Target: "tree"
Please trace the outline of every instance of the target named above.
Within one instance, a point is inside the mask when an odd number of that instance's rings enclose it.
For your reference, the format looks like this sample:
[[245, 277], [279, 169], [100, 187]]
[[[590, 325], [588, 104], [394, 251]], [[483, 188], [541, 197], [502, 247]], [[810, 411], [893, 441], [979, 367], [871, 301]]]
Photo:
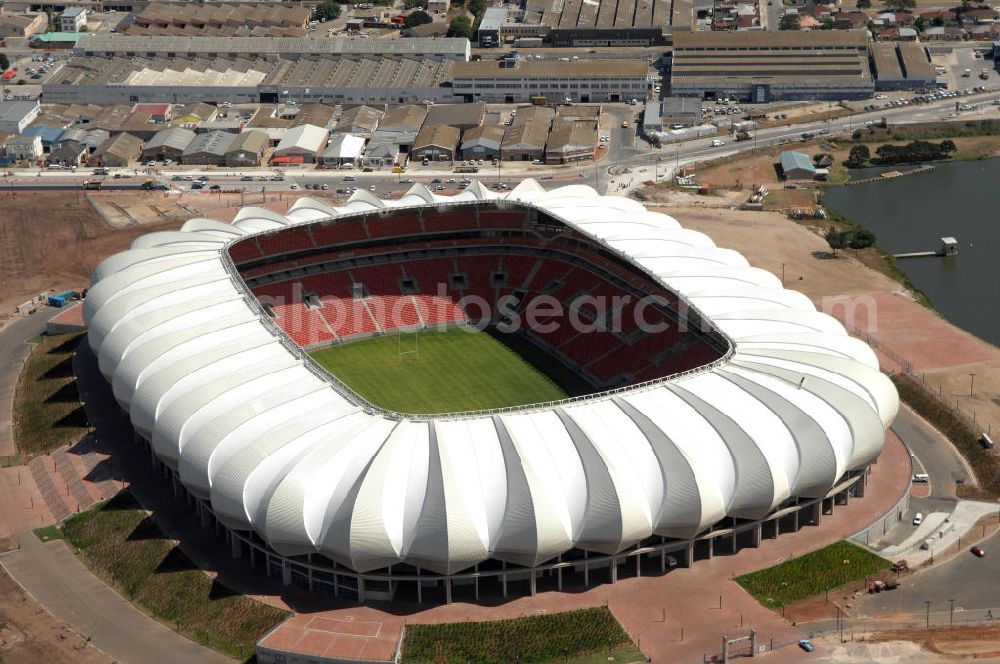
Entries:
[[864, 249], [874, 245], [876, 239], [874, 233], [866, 229], [860, 229], [851, 231], [846, 234], [846, 239], [848, 246], [853, 249]]
[[798, 14], [786, 14], [781, 17], [779, 24], [779, 30], [800, 30], [800, 19]]
[[333, 0], [325, 0], [316, 7], [315, 16], [316, 20], [322, 21], [324, 22], [338, 18], [341, 14], [341, 6]]
[[820, 27], [821, 30], [833, 30], [835, 26], [834, 20], [830, 17], [826, 17], [822, 19]]
[[871, 8], [872, 4], [872, 0], [856, 0], [856, 8], [860, 11], [866, 10]]
[[944, 26], [944, 18], [940, 15], [936, 15], [932, 20], [932, 25], [935, 27], [940, 27]]
[[466, 15], [458, 15], [450, 23], [446, 37], [463, 37], [470, 40], [473, 38], [473, 28], [471, 20]]
[[468, 0], [466, 9], [477, 18], [484, 14], [486, 8], [486, 4], [485, 0]]
[[869, 161], [871, 157], [869, 148], [864, 145], [857, 145], [852, 147], [845, 165], [851, 168], [859, 168]]
[[831, 226], [826, 232], [824, 237], [831, 249], [834, 256], [836, 256], [839, 249], [845, 248], [846, 244], [846, 234], [836, 229], [836, 227]]
[[917, 16], [914, 22], [914, 28], [920, 33], [925, 32], [927, 28], [927, 24], [926, 19], [922, 16]]
[[423, 10], [427, 10], [427, 0], [404, 0], [404, 8], [408, 10], [418, 8]]
[[10, 65], [8, 58], [4, 53], [0, 52], [0, 72], [6, 71]]
[[899, 11], [916, 7], [916, 0], [885, 0], [886, 8], [891, 11]]
[[423, 10], [416, 10], [409, 14], [404, 21], [404, 26], [407, 28], [411, 28], [432, 22], [432, 17]]
[[955, 152], [957, 148], [953, 141], [949, 139], [945, 139], [939, 144], [939, 148], [941, 152], [946, 154], [950, 154]]

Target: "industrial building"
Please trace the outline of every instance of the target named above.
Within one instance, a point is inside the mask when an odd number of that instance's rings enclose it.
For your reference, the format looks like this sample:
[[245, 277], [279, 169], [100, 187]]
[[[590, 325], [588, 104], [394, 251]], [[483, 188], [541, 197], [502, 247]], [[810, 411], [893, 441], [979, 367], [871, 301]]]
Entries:
[[503, 126], [493, 125], [484, 125], [464, 131], [461, 146], [462, 159], [491, 159], [499, 157], [505, 130]]
[[501, 155], [503, 160], [531, 161], [544, 159], [544, 152], [551, 124], [555, 115], [554, 111], [547, 107], [532, 106], [521, 111], [504, 134], [501, 146]]
[[178, 162], [182, 155], [195, 138], [195, 132], [179, 127], [172, 127], [156, 134], [145, 144], [142, 150], [142, 159], [153, 160], [163, 160], [170, 159]]
[[247, 130], [237, 135], [229, 145], [225, 155], [226, 167], [259, 166], [264, 152], [268, 147], [269, 143], [267, 134], [259, 130]]
[[364, 136], [370, 136], [377, 128], [384, 115], [382, 110], [366, 105], [362, 105], [349, 108], [343, 111], [335, 126], [335, 133], [349, 133]]
[[0, 14], [0, 38], [21, 37], [29, 37], [44, 32], [47, 26], [47, 15], [43, 13], [36, 14], [14, 15]]
[[454, 161], [457, 153], [461, 132], [458, 128], [446, 125], [435, 125], [425, 123], [417, 135], [411, 151], [411, 159], [420, 160], [426, 159], [432, 161]]
[[446, 83], [451, 80], [453, 66], [460, 64], [450, 60], [381, 56], [333, 57], [305, 56], [292, 60], [281, 57], [130, 57], [123, 55], [114, 57], [85, 56], [71, 59], [42, 86], [45, 100], [57, 103], [127, 103], [141, 101], [179, 103], [276, 103], [294, 101], [298, 103], [324, 102], [330, 104], [393, 104], [462, 101]]
[[553, 46], [571, 47], [640, 47], [664, 44], [673, 32], [690, 30], [694, 19], [692, 0], [623, 0], [619, 2], [612, 0], [528, 0], [522, 7], [488, 7], [480, 24], [477, 35], [480, 44], [486, 46], [508, 43], [524, 44], [523, 40], [541, 40]]
[[143, 144], [142, 140], [128, 133], [120, 133], [110, 138], [99, 147], [92, 157], [91, 162], [95, 165], [110, 167], [126, 167], [132, 165], [141, 155]]
[[59, 30], [63, 32], [80, 32], [87, 24], [87, 11], [84, 7], [76, 6], [72, 6], [67, 8], [59, 15]]
[[864, 30], [815, 30], [766, 32], [743, 31], [678, 33], [674, 35], [674, 48], [671, 72], [671, 95], [704, 98], [734, 97], [760, 103], [776, 100], [855, 99], [871, 97], [875, 88], [868, 57], [868, 33]]
[[553, 102], [620, 102], [632, 99], [645, 100], [649, 93], [649, 67], [645, 61], [628, 59], [559, 61], [555, 60], [532, 60], [521, 58], [515, 54], [498, 61], [486, 61], [455, 63], [452, 71], [454, 92], [468, 102], [479, 101], [490, 103], [522, 103], [531, 101], [533, 97], [544, 97]]
[[358, 165], [366, 142], [363, 136], [347, 133], [336, 133], [331, 136], [325, 150], [322, 155], [320, 160], [322, 164], [328, 167], [338, 167], [346, 165]]
[[272, 163], [282, 165], [308, 163], [314, 163], [325, 144], [328, 134], [324, 128], [309, 124], [298, 126], [288, 131], [277, 146], [272, 159]]
[[226, 156], [230, 146], [235, 138], [234, 134], [217, 130], [197, 134], [180, 156], [181, 164], [226, 166]]
[[0, 132], [15, 134], [21, 134], [39, 115], [41, 109], [39, 101], [16, 101], [0, 102]]
[[875, 78], [875, 89], [880, 91], [907, 90], [935, 86], [936, 74], [923, 45], [910, 42], [877, 42], [870, 45], [871, 62]]
[[124, 27], [128, 34], [147, 36], [166, 34], [191, 34], [227, 36], [246, 35], [257, 37], [306, 36], [311, 13], [308, 7], [288, 5], [212, 4], [191, 5], [186, 3], [166, 2], [150, 2], [146, 7], [136, 13], [133, 20]]
[[370, 55], [424, 58], [432, 60], [468, 61], [470, 56], [470, 42], [463, 38], [433, 38], [377, 39], [342, 37], [317, 39], [305, 37], [272, 38], [192, 36], [163, 35], [159, 36], [135, 36], [112, 33], [90, 33], [81, 35], [74, 49], [75, 55], [111, 57], [117, 56], [150, 58], [161, 57], [215, 58], [219, 57], [238, 58], [242, 57], [279, 56], [290, 61], [305, 56], [327, 57], [332, 56], [361, 56]]
[[596, 125], [591, 122], [562, 120], [557, 118], [549, 135], [545, 150], [545, 164], [566, 164], [593, 159], [597, 143], [598, 134]]

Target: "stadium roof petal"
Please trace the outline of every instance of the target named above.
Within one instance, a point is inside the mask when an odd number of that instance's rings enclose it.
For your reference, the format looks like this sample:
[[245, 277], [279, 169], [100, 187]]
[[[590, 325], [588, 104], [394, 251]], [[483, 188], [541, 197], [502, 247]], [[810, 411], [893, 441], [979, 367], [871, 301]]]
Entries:
[[[547, 192], [530, 179], [504, 195], [474, 185], [452, 199], [415, 185], [403, 199], [382, 201], [360, 191], [341, 209], [303, 197], [284, 215], [257, 208], [242, 209], [231, 226], [203, 219], [191, 220], [178, 232], [150, 233], [98, 266], [84, 307], [91, 346], [134, 426], [193, 493], [209, 501], [217, 516], [232, 529], [253, 530], [281, 555], [320, 553], [361, 573], [401, 562], [448, 575], [490, 558], [523, 565], [538, 565], [574, 547], [613, 554], [654, 534], [686, 538], [702, 532], [726, 516], [759, 520], [792, 496], [824, 497], [847, 471], [861, 470], [879, 454], [899, 399], [872, 351], [798, 292], [785, 290], [774, 276], [748, 265], [742, 256], [632, 200], [602, 196], [580, 184]], [[345, 214], [407, 205], [440, 207], [454, 201], [500, 199], [539, 208], [607, 244], [683, 296], [727, 335], [732, 349], [722, 359], [685, 374], [575, 400], [502, 411], [441, 416], [410, 416], [380, 411], [339, 386], [270, 323], [240, 283], [224, 250], [233, 239]]]

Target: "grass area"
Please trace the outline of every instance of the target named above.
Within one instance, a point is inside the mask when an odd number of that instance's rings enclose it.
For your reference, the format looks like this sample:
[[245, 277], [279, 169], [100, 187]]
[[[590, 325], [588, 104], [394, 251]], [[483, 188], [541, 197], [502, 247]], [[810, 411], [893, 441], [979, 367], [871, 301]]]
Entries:
[[166, 538], [152, 519], [126, 491], [93, 510], [74, 516], [63, 525], [64, 536], [77, 549], [82, 560], [118, 592], [148, 613], [189, 638], [231, 656], [245, 660], [253, 654], [256, 641], [267, 631], [287, 617], [288, 613], [230, 591], [194, 565], [173, 541]]
[[74, 442], [88, 429], [84, 408], [80, 403], [72, 367], [72, 353], [83, 338], [83, 333], [53, 336], [44, 336], [38, 339], [25, 363], [19, 376], [14, 399], [14, 438], [18, 451], [25, 457], [29, 458], [66, 444]]
[[518, 661], [523, 664], [571, 661], [577, 664], [593, 664], [612, 661], [625, 663], [643, 661], [644, 657], [606, 606], [560, 613], [486, 622], [467, 622], [432, 625], [407, 625], [402, 646], [402, 664], [507, 664]]
[[804, 556], [792, 559], [773, 567], [737, 577], [736, 581], [760, 603], [768, 608], [777, 608], [793, 602], [807, 598], [875, 573], [891, 566], [889, 561], [846, 541], [840, 541]]
[[973, 487], [960, 487], [965, 498], [1000, 498], [1000, 460], [982, 446], [979, 440], [979, 433], [973, 429], [947, 405], [913, 378], [909, 376], [896, 374], [892, 378], [901, 399], [949, 439], [971, 466], [979, 486], [978, 491]]
[[38, 539], [43, 542], [59, 539], [64, 539], [64, 534], [57, 525], [50, 525], [34, 529], [33, 532]]
[[[567, 392], [525, 359], [489, 334], [452, 328], [399, 335], [389, 335], [322, 349], [310, 354], [317, 362], [370, 402], [387, 409], [405, 413], [427, 414], [486, 409], [535, 403], [566, 398]], [[416, 353], [400, 355], [400, 348], [405, 353], [417, 349]]]

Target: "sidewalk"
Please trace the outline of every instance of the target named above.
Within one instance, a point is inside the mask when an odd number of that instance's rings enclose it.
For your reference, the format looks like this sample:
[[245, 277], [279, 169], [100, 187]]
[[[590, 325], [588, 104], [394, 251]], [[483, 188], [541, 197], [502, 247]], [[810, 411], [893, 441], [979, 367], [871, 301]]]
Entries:
[[[948, 552], [962, 540], [971, 545], [980, 539], [980, 533], [969, 531], [985, 515], [998, 513], [1000, 504], [967, 500], [958, 502], [955, 509], [951, 514], [937, 513], [927, 515], [924, 523], [915, 533], [899, 545], [891, 546], [878, 551], [880, 555], [893, 559], [904, 558], [913, 569], [931, 559], [936, 551], [939, 555]], [[927, 549], [922, 548], [924, 540], [932, 540], [932, 545]], [[927, 524], [931, 526], [926, 529], [922, 526]]]

